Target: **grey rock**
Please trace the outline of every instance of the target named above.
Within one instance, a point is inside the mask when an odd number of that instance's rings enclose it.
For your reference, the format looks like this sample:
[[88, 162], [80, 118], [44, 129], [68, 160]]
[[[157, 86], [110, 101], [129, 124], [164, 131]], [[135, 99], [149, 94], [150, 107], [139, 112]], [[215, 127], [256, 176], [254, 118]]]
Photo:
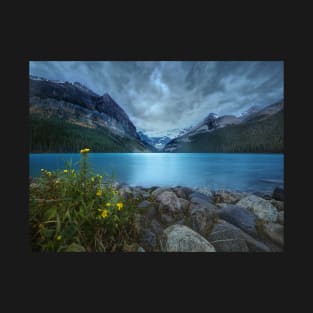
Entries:
[[194, 192], [189, 195], [189, 200], [192, 202], [200, 201], [213, 203], [214, 201], [213, 202], [213, 197], [210, 197], [202, 193], [198, 192]]
[[270, 200], [270, 203], [279, 211], [283, 211], [284, 209], [284, 203], [283, 201], [279, 201], [277, 200], [274, 199]]
[[175, 187], [174, 189], [173, 187], [173, 190], [177, 196], [178, 197], [183, 199], [187, 199], [188, 197], [184, 191], [183, 188], [179, 187]]
[[264, 221], [271, 222], [275, 222], [277, 219], [277, 215], [278, 213], [276, 208], [268, 201], [254, 195], [250, 195], [238, 201], [237, 205], [245, 208], [249, 210], [255, 214], [258, 218]]
[[148, 229], [144, 229], [141, 233], [141, 244], [146, 251], [153, 251], [157, 246], [157, 236], [152, 231]]
[[284, 225], [284, 211], [280, 211], [278, 214], [277, 222], [282, 225]]
[[149, 227], [153, 233], [154, 232], [157, 236], [160, 236], [161, 235], [163, 231], [163, 227], [162, 226], [156, 219], [152, 219], [150, 224]]
[[274, 199], [280, 201], [284, 201], [284, 189], [277, 187], [276, 187], [273, 192], [272, 197]]
[[152, 202], [145, 200], [141, 202], [140, 202], [137, 207], [140, 209], [147, 208], [151, 206], [152, 204]]
[[284, 228], [282, 225], [275, 223], [267, 223], [263, 225], [263, 230], [265, 235], [271, 240], [275, 243], [282, 247], [283, 247], [284, 243]]
[[242, 236], [245, 240], [250, 252], [271, 252], [271, 250], [269, 246], [258, 240], [257, 240], [248, 234], [242, 231]]
[[211, 199], [215, 198], [214, 197], [214, 193], [211, 189], [207, 188], [199, 187], [200, 188], [195, 188], [194, 191], [207, 196]]
[[133, 194], [131, 188], [128, 186], [121, 186], [123, 187], [119, 188], [119, 194], [123, 197], [128, 200], [129, 199], [133, 197]]
[[214, 194], [214, 201], [217, 203], [223, 203], [234, 204], [236, 203], [247, 195], [247, 193], [242, 193], [233, 191], [225, 190], [216, 190]]
[[244, 208], [237, 205], [233, 205], [229, 204], [229, 205], [217, 211], [219, 217], [236, 226], [255, 237], [257, 236], [256, 223], [256, 218], [254, 214]]
[[249, 250], [245, 239], [242, 234], [242, 231], [238, 228], [227, 222], [220, 219], [214, 226], [210, 235], [206, 237], [209, 241], [215, 248], [217, 252], [248, 252]]
[[154, 197], [157, 198], [159, 194], [163, 193], [165, 191], [171, 192], [172, 191], [171, 188], [168, 188], [160, 187], [156, 189], [150, 194]]
[[146, 252], [143, 248], [139, 246], [137, 252]]
[[175, 223], [175, 219], [172, 217], [166, 214], [161, 214], [160, 216], [160, 220], [163, 225], [167, 226], [171, 225]]
[[189, 209], [190, 202], [189, 201], [182, 198], [178, 198], [179, 201], [181, 205], [181, 210], [185, 213], [183, 214], [188, 215], [190, 214]]
[[215, 252], [214, 246], [210, 243], [203, 237], [188, 227], [183, 225], [172, 225], [164, 230], [164, 232], [161, 238], [161, 247], [162, 251], [167, 252]]
[[190, 221], [190, 228], [191, 228], [197, 232], [204, 236], [207, 236], [211, 231], [214, 224], [218, 218], [218, 216], [216, 211], [217, 210], [213, 209], [210, 210], [206, 208], [199, 210], [195, 211], [191, 214]]
[[218, 207], [210, 202], [208, 202], [198, 198], [193, 198], [193, 199], [190, 203], [190, 208], [189, 210], [191, 214], [193, 214], [197, 212], [208, 212], [217, 211], [218, 209]]
[[181, 202], [174, 192], [170, 191], [164, 191], [158, 195], [156, 199], [159, 203], [159, 212], [162, 213], [167, 214], [178, 217], [183, 215], [182, 206]]

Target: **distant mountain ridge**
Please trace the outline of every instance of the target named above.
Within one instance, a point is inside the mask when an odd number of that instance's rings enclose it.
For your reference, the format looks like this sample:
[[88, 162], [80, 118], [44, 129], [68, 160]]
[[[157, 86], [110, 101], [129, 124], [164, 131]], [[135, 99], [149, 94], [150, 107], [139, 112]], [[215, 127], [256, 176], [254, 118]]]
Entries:
[[[282, 100], [261, 109], [256, 109], [255, 107], [238, 117], [231, 115], [226, 115], [219, 117], [211, 112], [207, 117], [188, 132], [168, 142], [162, 151], [167, 152], [236, 152], [240, 151], [245, 152], [276, 152], [283, 151], [283, 102]], [[273, 143], [270, 142], [272, 137]]]
[[[111, 97], [107, 92], [100, 96], [85, 86], [77, 82], [73, 83], [60, 81], [54, 81], [33, 76], [30, 76], [29, 83], [29, 97], [30, 107], [29, 109], [30, 115], [43, 120], [51, 119], [55, 121], [58, 119], [70, 125], [75, 125], [81, 127], [82, 132], [86, 129], [92, 129], [96, 131], [104, 130], [103, 140], [108, 143], [110, 141], [116, 148], [119, 142], [125, 139], [134, 143], [134, 151], [150, 151], [150, 148], [141, 141], [137, 133], [135, 125], [131, 121], [126, 113]], [[126, 147], [120, 147], [122, 151]], [[53, 134], [51, 134], [48, 136], [49, 139]], [[43, 127], [43, 123], [38, 123]], [[99, 139], [101, 142], [101, 135]]]

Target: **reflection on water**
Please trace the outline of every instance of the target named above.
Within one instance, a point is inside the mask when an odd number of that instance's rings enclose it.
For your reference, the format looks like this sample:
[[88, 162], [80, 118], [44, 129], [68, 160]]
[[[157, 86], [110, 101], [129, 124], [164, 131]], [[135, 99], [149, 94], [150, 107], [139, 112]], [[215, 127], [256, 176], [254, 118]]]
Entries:
[[[180, 185], [194, 187], [208, 187], [214, 189], [231, 189], [247, 191], [259, 191], [270, 192], [277, 186], [283, 186], [283, 168], [284, 158], [282, 154], [243, 154], [211, 153], [90, 153], [89, 158], [90, 164], [97, 173], [105, 173], [109, 174], [113, 173], [118, 181], [127, 183], [131, 185], [150, 186], [175, 186]], [[72, 160], [73, 165], [76, 169], [79, 163], [80, 154], [30, 154], [30, 176], [39, 176], [41, 168], [52, 170], [63, 168], [65, 161]]]

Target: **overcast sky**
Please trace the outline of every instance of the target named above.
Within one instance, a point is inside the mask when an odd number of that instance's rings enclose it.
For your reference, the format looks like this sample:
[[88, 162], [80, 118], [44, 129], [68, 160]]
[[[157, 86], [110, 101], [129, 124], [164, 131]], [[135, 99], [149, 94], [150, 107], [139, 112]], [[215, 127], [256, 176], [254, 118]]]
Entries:
[[196, 124], [206, 117], [211, 112], [220, 115], [231, 114], [238, 115], [253, 105], [267, 106], [283, 98], [284, 75], [282, 61], [160, 61], [142, 61], [138, 62], [126, 61], [31, 61], [30, 66], [30, 74], [50, 79], [82, 83], [92, 90], [100, 95], [107, 93], [123, 108], [137, 128], [151, 134], [155, 131], [164, 131], [176, 128], [184, 128]]

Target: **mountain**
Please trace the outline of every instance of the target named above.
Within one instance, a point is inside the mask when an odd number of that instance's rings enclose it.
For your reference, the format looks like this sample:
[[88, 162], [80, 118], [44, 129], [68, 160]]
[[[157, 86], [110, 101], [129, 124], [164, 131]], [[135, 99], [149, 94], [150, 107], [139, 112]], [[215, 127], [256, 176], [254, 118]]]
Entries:
[[150, 137], [147, 135], [142, 131], [138, 131], [138, 134], [141, 140], [154, 147], [156, 151], [159, 151], [163, 149], [166, 144], [172, 139], [166, 136], [158, 137]]
[[283, 101], [280, 101], [258, 110], [254, 108], [247, 113], [238, 117], [230, 115], [226, 115], [219, 117], [211, 113], [202, 121], [188, 132], [183, 135], [172, 140], [167, 144], [163, 150], [165, 152], [283, 152], [284, 119], [283, 112]]
[[138, 135], [140, 136], [141, 140], [151, 145], [157, 149], [157, 151], [161, 151], [165, 146], [165, 145], [173, 139], [177, 137], [181, 136], [187, 132], [192, 128], [190, 127], [188, 128], [177, 128], [165, 131], [148, 131], [142, 130], [138, 131]]
[[152, 150], [140, 138], [137, 133], [136, 128], [129, 118], [125, 111], [106, 93], [100, 96], [85, 86], [77, 82], [73, 83], [60, 81], [54, 81], [32, 76], [30, 76], [29, 85], [29, 94], [31, 130], [31, 145], [30, 150], [33, 152], [72, 152], [77, 151], [83, 146], [90, 146], [94, 151], [109, 152], [147, 152]]

